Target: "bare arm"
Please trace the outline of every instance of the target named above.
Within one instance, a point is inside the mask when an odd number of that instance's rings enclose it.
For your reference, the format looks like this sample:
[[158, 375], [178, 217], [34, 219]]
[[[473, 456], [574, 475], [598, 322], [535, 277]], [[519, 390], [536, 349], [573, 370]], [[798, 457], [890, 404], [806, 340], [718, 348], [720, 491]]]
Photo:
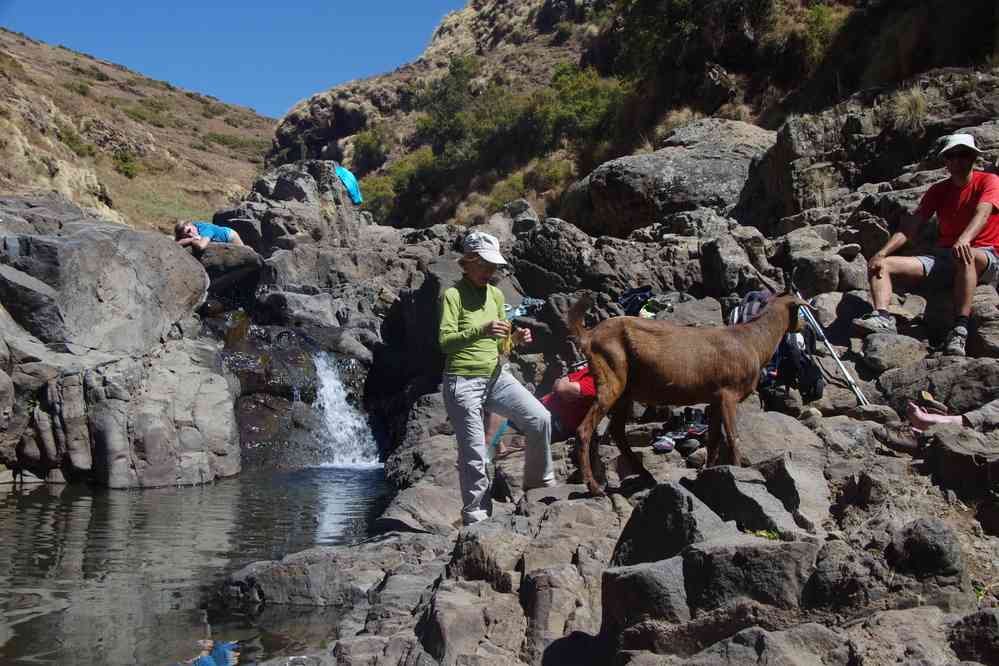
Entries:
[[969, 224], [956, 240], [953, 246], [953, 253], [956, 258], [962, 260], [965, 264], [970, 264], [973, 260], [971, 244], [980, 233], [984, 227], [993, 211], [993, 204], [986, 202], [977, 204], [974, 216]]
[[561, 399], [574, 399], [580, 397], [582, 394], [581, 388], [579, 383], [570, 381], [564, 377], [557, 380], [554, 385], [553, 388], [554, 393]]
[[906, 216], [902, 221], [897, 231], [893, 233], [885, 244], [874, 256], [887, 257], [903, 247], [907, 243], [913, 241], [917, 234], [919, 227], [928, 221], [927, 217], [918, 210], [913, 213]]
[[868, 260], [868, 276], [880, 278], [882, 275], [884, 259], [898, 250], [915, 238], [919, 227], [927, 222], [928, 216], [918, 210], [903, 219], [897, 231], [893, 233], [884, 246]]

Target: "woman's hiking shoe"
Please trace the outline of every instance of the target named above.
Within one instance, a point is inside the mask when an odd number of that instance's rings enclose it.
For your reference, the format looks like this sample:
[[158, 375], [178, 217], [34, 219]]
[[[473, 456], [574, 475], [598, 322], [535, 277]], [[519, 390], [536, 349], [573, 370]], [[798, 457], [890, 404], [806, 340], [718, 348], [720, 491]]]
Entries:
[[882, 315], [876, 310], [859, 318], [854, 319], [852, 323], [857, 330], [865, 334], [886, 332], [891, 333], [897, 333], [897, 327], [894, 317], [890, 315]]
[[967, 328], [963, 326], [956, 326], [951, 331], [946, 341], [942, 351], [945, 356], [966, 356], [966, 346], [968, 334]]

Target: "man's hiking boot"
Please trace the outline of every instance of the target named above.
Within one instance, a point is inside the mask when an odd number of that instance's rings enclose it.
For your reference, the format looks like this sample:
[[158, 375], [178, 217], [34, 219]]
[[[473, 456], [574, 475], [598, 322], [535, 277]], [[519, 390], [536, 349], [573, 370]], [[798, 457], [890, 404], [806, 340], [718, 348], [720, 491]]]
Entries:
[[864, 335], [871, 333], [879, 333], [884, 332], [893, 333], [897, 333], [897, 329], [894, 317], [890, 315], [882, 315], [876, 311], [874, 311], [852, 321], [853, 324], [856, 329]]
[[966, 356], [966, 346], [968, 334], [967, 328], [963, 326], [956, 326], [951, 331], [942, 350], [945, 356]]
[[895, 423], [885, 425], [872, 431], [874, 438], [886, 447], [897, 452], [905, 453], [917, 457], [924, 445], [920, 434], [907, 424]]

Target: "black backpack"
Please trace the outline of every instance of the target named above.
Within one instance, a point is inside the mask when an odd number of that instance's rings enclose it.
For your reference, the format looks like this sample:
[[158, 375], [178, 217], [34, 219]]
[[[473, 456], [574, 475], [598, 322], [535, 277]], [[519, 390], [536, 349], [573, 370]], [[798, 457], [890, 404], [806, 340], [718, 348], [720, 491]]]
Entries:
[[[802, 332], [785, 334], [767, 365], [762, 369], [758, 389], [765, 405], [782, 387], [785, 393], [791, 388], [797, 388], [801, 394], [802, 400], [806, 403], [820, 399], [824, 393], [825, 379], [820, 366], [814, 357], [816, 346], [816, 337], [813, 330], [806, 326]], [[755, 319], [773, 296], [769, 291], [755, 291], [747, 293], [730, 315], [730, 324], [744, 323]]]
[[651, 286], [643, 286], [629, 290], [617, 299], [617, 303], [623, 308], [625, 315], [632, 316], [637, 316], [641, 310], [642, 306], [653, 296], [653, 291]]

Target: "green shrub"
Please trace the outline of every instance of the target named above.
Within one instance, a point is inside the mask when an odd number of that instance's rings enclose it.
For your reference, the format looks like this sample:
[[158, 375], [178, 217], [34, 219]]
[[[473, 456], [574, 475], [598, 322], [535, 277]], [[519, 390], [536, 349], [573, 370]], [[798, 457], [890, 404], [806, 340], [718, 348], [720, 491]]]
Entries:
[[79, 157], [92, 157], [95, 153], [95, 147], [91, 144], [86, 143], [72, 127], [57, 122], [56, 127], [59, 139], [71, 150]]
[[359, 184], [364, 197], [364, 209], [369, 211], [377, 223], [384, 224], [389, 221], [393, 213], [396, 194], [393, 185], [393, 177], [386, 175], [370, 175], [360, 180]]
[[90, 64], [85, 67], [80, 65], [80, 64], [67, 61], [62, 61], [62, 64], [67, 66], [78, 75], [84, 76], [99, 81], [108, 81], [111, 77], [94, 65]]
[[805, 30], [804, 34], [807, 63], [810, 70], [814, 70], [822, 60], [836, 35], [845, 22], [850, 12], [849, 8], [839, 6], [835, 7], [821, 4], [817, 4], [808, 8], [805, 17]]
[[33, 81], [27, 74], [20, 62], [12, 56], [0, 50], [0, 80], [16, 81], [18, 80], [28, 82]]
[[556, 44], [563, 44], [571, 38], [575, 30], [575, 24], [567, 20], [565, 21], [561, 21], [557, 24], [553, 39]]
[[166, 127], [168, 123], [168, 119], [161, 115], [160, 111], [139, 106], [128, 106], [122, 108], [122, 112], [127, 116], [135, 121], [145, 123], [160, 128]]
[[511, 175], [495, 184], [491, 190], [489, 199], [488, 212], [492, 213], [502, 209], [503, 206], [511, 201], [527, 197], [528, 191], [523, 174], [517, 173]]
[[117, 152], [113, 157], [113, 168], [119, 173], [132, 180], [139, 173], [141, 169], [140, 165], [135, 156], [131, 152], [125, 151]]
[[525, 186], [539, 193], [558, 188], [564, 185], [574, 177], [573, 163], [568, 160], [562, 159], [543, 159], [534, 164], [524, 175], [524, 182]]
[[390, 148], [388, 135], [381, 126], [376, 126], [358, 133], [354, 136], [352, 167], [356, 173], [363, 175], [375, 170], [384, 164], [387, 159]]
[[270, 140], [251, 137], [244, 137], [214, 132], [208, 132], [203, 135], [203, 141], [214, 143], [229, 148], [243, 157], [247, 159], [262, 158], [265, 153], [270, 149]]
[[88, 96], [90, 92], [90, 85], [81, 81], [72, 81], [70, 82], [66, 82], [62, 85], [70, 91], [83, 96]]
[[201, 113], [204, 118], [211, 119], [223, 115], [227, 112], [227, 108], [221, 104], [216, 104], [211, 102], [206, 99], [202, 99], [203, 107]]

